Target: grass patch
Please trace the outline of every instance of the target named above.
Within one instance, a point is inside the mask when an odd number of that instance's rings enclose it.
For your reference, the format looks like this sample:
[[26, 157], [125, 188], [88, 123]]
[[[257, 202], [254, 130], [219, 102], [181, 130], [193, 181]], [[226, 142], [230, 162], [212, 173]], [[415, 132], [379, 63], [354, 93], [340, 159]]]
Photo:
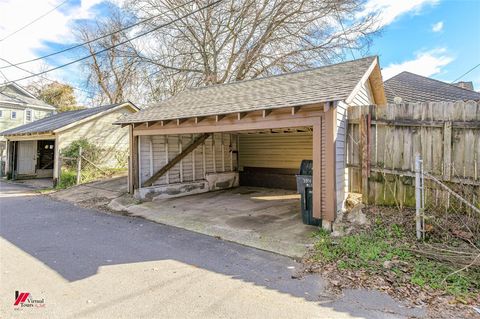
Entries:
[[[328, 263], [335, 263], [339, 269], [362, 269], [371, 274], [393, 273], [398, 284], [406, 283], [437, 290], [441, 290], [459, 298], [467, 298], [480, 294], [480, 272], [478, 267], [452, 274], [456, 269], [452, 265], [432, 260], [412, 253], [409, 247], [412, 243], [402, 226], [397, 224], [385, 225], [379, 221], [367, 232], [349, 235], [339, 238], [332, 238], [328, 232], [320, 230], [315, 234], [314, 259]], [[383, 265], [386, 261], [390, 261], [388, 269]]]
[[56, 187], [56, 189], [65, 189], [75, 185], [76, 183], [76, 172], [77, 171], [73, 170], [62, 169], [60, 177], [59, 182]]

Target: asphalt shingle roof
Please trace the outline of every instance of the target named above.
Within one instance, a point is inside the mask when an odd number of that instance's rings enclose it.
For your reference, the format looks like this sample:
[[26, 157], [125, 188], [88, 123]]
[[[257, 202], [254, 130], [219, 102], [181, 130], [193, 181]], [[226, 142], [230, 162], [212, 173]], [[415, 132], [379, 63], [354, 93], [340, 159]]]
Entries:
[[187, 90], [177, 95], [141, 111], [130, 115], [116, 123], [135, 123], [149, 121], [167, 120], [215, 115], [304, 105], [324, 102], [345, 100], [349, 96], [376, 58], [375, 56], [298, 72], [230, 83]]
[[394, 99], [397, 95], [402, 98], [402, 103], [419, 102], [434, 102], [447, 101], [470, 100], [480, 100], [480, 93], [443, 82], [408, 72], [403, 72], [395, 76], [384, 82], [385, 91], [388, 103], [394, 103]]
[[71, 124], [78, 121], [89, 117], [108, 110], [112, 109], [125, 103], [119, 103], [117, 104], [107, 105], [103, 106], [74, 111], [69, 111], [56, 114], [39, 120], [16, 127], [2, 132], [0, 134], [5, 136], [9, 135], [22, 134], [43, 133], [50, 132]]

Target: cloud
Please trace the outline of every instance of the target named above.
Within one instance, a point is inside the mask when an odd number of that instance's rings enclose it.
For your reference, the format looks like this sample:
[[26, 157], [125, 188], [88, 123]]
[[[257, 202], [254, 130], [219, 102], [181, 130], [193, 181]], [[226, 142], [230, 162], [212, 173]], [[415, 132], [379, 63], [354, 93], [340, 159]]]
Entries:
[[407, 13], [419, 14], [424, 7], [428, 5], [435, 5], [441, 0], [368, 0], [365, 5], [364, 9], [359, 15], [359, 17], [364, 17], [370, 14], [378, 14], [378, 22], [377, 27], [383, 27], [390, 24], [395, 21], [399, 17]]
[[439, 32], [443, 30], [444, 25], [443, 21], [440, 21], [436, 23], [432, 26], [432, 31], [435, 32]]
[[[82, 1], [68, 2], [23, 30], [0, 42], [0, 56], [13, 63], [35, 58], [39, 56], [38, 52], [47, 53], [59, 49], [50, 45], [57, 43], [67, 46], [75, 41], [70, 26], [76, 19], [93, 19], [96, 15], [95, 7], [105, 0], [80, 0]], [[63, 0], [1, 0], [0, 5], [0, 39], [31, 22], [60, 4]], [[64, 81], [71, 79], [73, 74], [78, 74], [77, 70], [78, 66], [74, 66], [47, 74], [48, 78]], [[39, 61], [20, 66], [34, 72], [53, 67], [44, 61]], [[2, 69], [9, 80], [14, 80], [30, 74], [15, 68]], [[60, 55], [55, 57], [56, 64], [65, 62], [65, 58]], [[29, 80], [24, 80], [20, 84], [28, 84]], [[0, 65], [7, 65], [2, 60]], [[0, 84], [5, 79], [0, 78]]]
[[440, 48], [417, 53], [414, 59], [405, 61], [400, 63], [393, 63], [382, 69], [382, 73], [384, 80], [386, 80], [404, 71], [408, 71], [417, 74], [428, 77], [440, 73], [442, 68], [452, 62], [454, 58], [450, 56], [445, 48]]

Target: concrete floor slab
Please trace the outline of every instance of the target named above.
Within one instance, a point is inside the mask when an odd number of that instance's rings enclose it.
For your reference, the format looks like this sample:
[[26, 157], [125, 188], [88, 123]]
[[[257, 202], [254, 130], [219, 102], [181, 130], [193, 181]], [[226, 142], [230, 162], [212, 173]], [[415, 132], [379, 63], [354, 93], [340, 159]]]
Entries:
[[265, 250], [296, 258], [301, 258], [313, 242], [312, 235], [318, 228], [313, 226], [303, 225], [300, 210], [300, 196], [293, 191], [274, 189], [246, 187], [239, 187], [233, 189], [206, 193], [182, 197], [159, 200], [137, 204], [129, 204], [119, 199], [109, 206], [119, 210], [125, 210], [133, 215], [157, 222], [182, 228]]

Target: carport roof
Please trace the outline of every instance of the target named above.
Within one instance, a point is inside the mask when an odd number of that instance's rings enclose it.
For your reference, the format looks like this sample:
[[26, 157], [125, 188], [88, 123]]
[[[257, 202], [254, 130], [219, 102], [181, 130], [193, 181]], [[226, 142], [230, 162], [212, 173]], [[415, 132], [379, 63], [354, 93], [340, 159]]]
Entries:
[[14, 135], [43, 133], [52, 132], [59, 129], [79, 121], [101, 113], [108, 111], [117, 107], [128, 103], [134, 105], [128, 102], [126, 103], [120, 103], [96, 107], [80, 110], [63, 112], [26, 124], [1, 132], [0, 135], [7, 136]]
[[230, 83], [187, 90], [177, 95], [141, 111], [127, 116], [115, 124], [141, 123], [143, 122], [180, 119], [264, 110], [346, 100], [350, 96], [377, 58], [373, 56], [360, 59], [298, 72]]

